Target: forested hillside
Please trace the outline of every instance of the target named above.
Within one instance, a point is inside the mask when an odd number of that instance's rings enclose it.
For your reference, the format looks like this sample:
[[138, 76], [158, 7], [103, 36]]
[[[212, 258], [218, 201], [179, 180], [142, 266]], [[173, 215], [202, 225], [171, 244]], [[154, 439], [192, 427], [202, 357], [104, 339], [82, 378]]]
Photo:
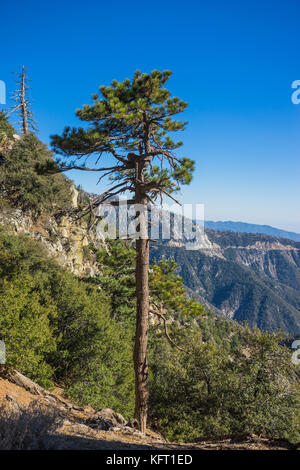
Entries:
[[173, 258], [178, 265], [178, 272], [182, 277], [189, 293], [219, 314], [240, 321], [247, 321], [249, 325], [258, 327], [268, 331], [284, 330], [292, 336], [298, 336], [300, 332], [300, 244], [293, 241], [261, 234], [252, 234], [217, 231], [205, 229], [208, 240], [213, 244], [213, 249], [186, 250], [184, 246], [173, 246], [167, 243], [154, 245], [152, 256], [159, 258]]

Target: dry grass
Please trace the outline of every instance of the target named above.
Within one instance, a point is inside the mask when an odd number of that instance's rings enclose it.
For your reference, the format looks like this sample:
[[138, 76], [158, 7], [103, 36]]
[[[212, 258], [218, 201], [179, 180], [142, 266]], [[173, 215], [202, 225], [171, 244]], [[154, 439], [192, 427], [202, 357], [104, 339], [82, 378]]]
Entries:
[[56, 427], [57, 417], [51, 407], [43, 408], [36, 403], [31, 403], [27, 409], [17, 409], [13, 407], [1, 406], [0, 411], [0, 450], [33, 450], [44, 449], [46, 440], [52, 433]]

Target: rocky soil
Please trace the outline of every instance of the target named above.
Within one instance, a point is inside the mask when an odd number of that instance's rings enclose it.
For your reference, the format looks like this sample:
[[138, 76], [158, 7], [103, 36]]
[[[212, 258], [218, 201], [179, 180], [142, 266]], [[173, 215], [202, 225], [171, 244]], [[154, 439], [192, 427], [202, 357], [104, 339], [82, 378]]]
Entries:
[[[50, 432], [39, 440], [39, 448], [61, 450], [65, 449], [82, 450], [124, 450], [133, 449], [137, 450], [158, 449], [183, 450], [288, 450], [296, 447], [284, 440], [272, 440], [257, 436], [224, 437], [217, 439], [199, 439], [192, 443], [180, 443], [168, 442], [159, 434], [149, 429], [144, 436], [136, 428], [136, 422], [133, 418], [128, 421], [121, 415], [110, 409], [95, 410], [90, 407], [81, 407], [74, 404], [65, 398], [62, 389], [57, 388], [52, 392], [47, 391], [19, 373], [15, 371], [8, 376], [0, 378], [0, 398], [1, 414], [5, 410], [20, 415], [27, 412], [33, 405], [43, 413], [55, 415], [55, 423]], [[1, 424], [0, 431], [0, 445], [6, 431]], [[35, 431], [30, 429], [30, 421], [25, 431], [31, 435]]]

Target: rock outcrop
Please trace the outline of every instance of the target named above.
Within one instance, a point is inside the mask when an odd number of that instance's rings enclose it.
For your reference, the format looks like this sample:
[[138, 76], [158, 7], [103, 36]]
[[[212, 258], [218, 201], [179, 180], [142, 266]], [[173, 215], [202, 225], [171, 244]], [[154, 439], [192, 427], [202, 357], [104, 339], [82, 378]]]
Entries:
[[94, 249], [99, 249], [105, 246], [104, 242], [97, 237], [95, 231], [89, 231], [86, 223], [82, 220], [78, 221], [72, 216], [62, 215], [58, 217], [51, 217], [44, 215], [36, 217], [27, 212], [25, 213], [18, 209], [8, 209], [0, 211], [0, 224], [9, 228], [14, 233], [22, 233], [29, 236], [43, 244], [51, 257], [78, 276], [94, 276], [99, 273], [95, 260]]

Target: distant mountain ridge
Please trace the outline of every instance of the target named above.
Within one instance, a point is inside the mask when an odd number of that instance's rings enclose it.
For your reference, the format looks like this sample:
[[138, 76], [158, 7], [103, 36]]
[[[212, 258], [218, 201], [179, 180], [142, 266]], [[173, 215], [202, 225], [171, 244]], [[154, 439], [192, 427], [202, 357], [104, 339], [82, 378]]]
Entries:
[[242, 322], [246, 321], [250, 326], [255, 326], [268, 331], [284, 330], [293, 337], [298, 337], [300, 333], [300, 243], [284, 238], [257, 233], [239, 233], [231, 231], [216, 231], [206, 228], [203, 246], [192, 250], [186, 249], [184, 241], [180, 242], [173, 240], [158, 242], [151, 248], [151, 257], [158, 259], [174, 259], [178, 266], [178, 274], [182, 276], [189, 295], [194, 296], [217, 314]]
[[261, 225], [242, 222], [226, 221], [205, 221], [205, 227], [209, 229], [220, 231], [228, 231], [244, 233], [257, 233], [264, 234], [277, 237], [286, 238], [300, 243], [300, 234], [294, 232], [290, 232], [267, 225]]

